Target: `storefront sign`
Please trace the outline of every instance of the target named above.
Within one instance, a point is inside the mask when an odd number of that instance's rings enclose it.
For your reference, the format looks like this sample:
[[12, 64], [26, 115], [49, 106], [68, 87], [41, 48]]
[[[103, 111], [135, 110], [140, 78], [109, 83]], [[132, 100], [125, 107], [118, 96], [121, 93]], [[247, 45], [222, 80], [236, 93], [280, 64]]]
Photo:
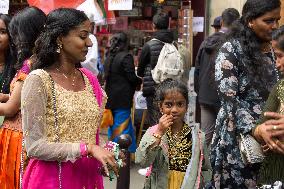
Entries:
[[136, 91], [134, 95], [135, 110], [136, 109], [147, 109], [147, 105], [145, 97], [142, 95], [142, 91]]
[[4, 14], [8, 14], [9, 8], [9, 0], [0, 0], [0, 13]]
[[193, 32], [203, 32], [204, 30], [204, 17], [193, 17]]
[[133, 2], [133, 0], [108, 0], [108, 9], [111, 10], [132, 10]]

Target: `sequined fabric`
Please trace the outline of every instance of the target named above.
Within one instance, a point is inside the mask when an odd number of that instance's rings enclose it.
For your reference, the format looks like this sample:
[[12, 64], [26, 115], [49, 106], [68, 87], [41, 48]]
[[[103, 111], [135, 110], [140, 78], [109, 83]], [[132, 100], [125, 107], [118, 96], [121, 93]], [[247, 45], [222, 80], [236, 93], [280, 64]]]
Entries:
[[170, 128], [167, 132], [167, 136], [169, 148], [168, 147], [169, 160], [169, 164], [168, 183], [168, 189], [173, 189], [180, 188], [184, 179], [184, 176], [190, 160], [192, 155], [192, 136], [190, 127], [186, 124], [184, 124], [183, 128], [180, 132], [179, 136], [178, 137], [172, 134]]
[[178, 171], [185, 172], [191, 158], [192, 153], [191, 151], [192, 147], [192, 143], [191, 139], [192, 139], [191, 131], [190, 127], [186, 124], [185, 124], [178, 138], [176, 138], [172, 135], [170, 130], [167, 131], [167, 134], [169, 149], [168, 148], [169, 153], [169, 170], [174, 170]]
[[[57, 110], [58, 114], [58, 118], [59, 132], [60, 142], [77, 142], [84, 141], [90, 143], [96, 143], [96, 134], [99, 124], [101, 117], [102, 112], [98, 105], [97, 101], [93, 93], [92, 88], [86, 76], [84, 76], [84, 80], [86, 84], [85, 90], [76, 92], [66, 90], [66, 89], [55, 83], [56, 105]], [[49, 99], [51, 99], [47, 101], [47, 119], [46, 121], [48, 126], [47, 131], [47, 142], [55, 142], [54, 123], [54, 113], [52, 95], [52, 86], [51, 82], [50, 77], [47, 72], [43, 71], [41, 77], [45, 84], [47, 94]], [[37, 92], [41, 92], [40, 90]]]

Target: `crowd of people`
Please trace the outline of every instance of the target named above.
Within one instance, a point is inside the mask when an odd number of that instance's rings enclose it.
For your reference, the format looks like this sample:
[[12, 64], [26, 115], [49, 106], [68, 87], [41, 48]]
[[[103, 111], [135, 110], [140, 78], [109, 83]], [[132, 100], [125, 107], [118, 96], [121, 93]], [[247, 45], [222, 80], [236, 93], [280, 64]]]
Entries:
[[[161, 57], [161, 52], [166, 53], [165, 46], [178, 54], [179, 61], [187, 62], [179, 44], [174, 44], [174, 34], [168, 30], [170, 17], [162, 11], [158, 11], [153, 18], [153, 40], [148, 41], [142, 49], [136, 74], [133, 55], [129, 52], [128, 37], [124, 32], [113, 34], [104, 65], [104, 86], [97, 80], [98, 68], [97, 42], [93, 35], [94, 25], [91, 15], [72, 8], [59, 8], [47, 14], [35, 7], [27, 7], [12, 17], [0, 13], [0, 116], [5, 116], [0, 132], [0, 188], [47, 189], [83, 189], [104, 189], [103, 176], [118, 175], [123, 154], [119, 155], [100, 144], [99, 129], [105, 108], [109, 109], [113, 117], [113, 122], [108, 129], [109, 140], [116, 142], [121, 134], [131, 135], [132, 142], [128, 150], [135, 154], [135, 162], [147, 170], [144, 189], [212, 188], [221, 189], [226, 188], [251, 189], [268, 185], [278, 184], [280, 188], [284, 178], [284, 117], [283, 113], [284, 93], [283, 86], [284, 58], [284, 27], [279, 27], [281, 0], [246, 0], [241, 14], [234, 8], [225, 9], [212, 25], [216, 29], [214, 34], [205, 39], [198, 52], [195, 65], [195, 87], [201, 109], [201, 124], [189, 124], [184, 119], [189, 106], [189, 94], [187, 85], [181, 79], [165, 78], [158, 84], [153, 78], [153, 71]], [[131, 119], [134, 92], [141, 89], [146, 97], [149, 127], [137, 147], [134, 126]], [[243, 151], [244, 138], [253, 147], [251, 151]], [[262, 159], [251, 159], [257, 149], [261, 151]], [[185, 63], [178, 73], [185, 74]], [[171, 61], [163, 57], [165, 62]], [[177, 78], [184, 77], [178, 74]]]

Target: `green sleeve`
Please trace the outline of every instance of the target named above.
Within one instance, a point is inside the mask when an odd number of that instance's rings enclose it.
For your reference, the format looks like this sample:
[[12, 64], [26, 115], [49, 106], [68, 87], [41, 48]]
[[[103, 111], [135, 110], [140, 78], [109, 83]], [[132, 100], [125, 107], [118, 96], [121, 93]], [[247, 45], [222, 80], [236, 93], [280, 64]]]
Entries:
[[151, 149], [150, 150], [150, 146], [156, 141], [156, 138], [153, 136], [152, 135], [149, 129], [148, 129], [143, 136], [140, 142], [139, 146], [136, 151], [135, 156], [135, 162], [139, 164], [140, 164], [141, 167], [147, 167], [151, 166], [157, 157], [162, 155], [162, 150], [161, 146], [157, 146]]
[[284, 80], [282, 80], [275, 85], [270, 93], [265, 105], [265, 106], [263, 110], [257, 125], [260, 124], [261, 124], [268, 120], [269, 118], [264, 116], [264, 113], [267, 112], [278, 112], [280, 106], [279, 95], [279, 90], [278, 90], [283, 84], [284, 86]]

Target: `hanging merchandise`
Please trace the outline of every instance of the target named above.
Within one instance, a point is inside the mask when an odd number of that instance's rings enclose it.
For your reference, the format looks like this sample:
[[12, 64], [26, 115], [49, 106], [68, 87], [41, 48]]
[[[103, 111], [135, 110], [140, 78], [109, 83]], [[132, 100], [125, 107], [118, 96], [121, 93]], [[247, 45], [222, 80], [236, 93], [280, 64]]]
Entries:
[[115, 24], [116, 22], [115, 15], [114, 11], [109, 10], [108, 5], [108, 0], [98, 0], [98, 3], [103, 11], [104, 15], [106, 19], [106, 23], [109, 24]]
[[103, 25], [105, 24], [105, 20], [104, 15], [101, 9], [96, 0], [87, 0], [84, 2], [75, 9], [80, 10], [86, 13], [87, 14], [92, 14], [93, 16], [93, 20], [90, 21], [94, 21], [97, 26], [99, 25]]
[[45, 12], [47, 14], [51, 11], [57, 8], [63, 7], [74, 8], [78, 7], [81, 3], [82, 4], [85, 0], [51, 0], [27, 0], [29, 5], [32, 6], [38, 7], [39, 8]]
[[133, 2], [133, 0], [106, 0], [104, 1], [108, 1], [109, 6], [109, 10], [132, 10]]

